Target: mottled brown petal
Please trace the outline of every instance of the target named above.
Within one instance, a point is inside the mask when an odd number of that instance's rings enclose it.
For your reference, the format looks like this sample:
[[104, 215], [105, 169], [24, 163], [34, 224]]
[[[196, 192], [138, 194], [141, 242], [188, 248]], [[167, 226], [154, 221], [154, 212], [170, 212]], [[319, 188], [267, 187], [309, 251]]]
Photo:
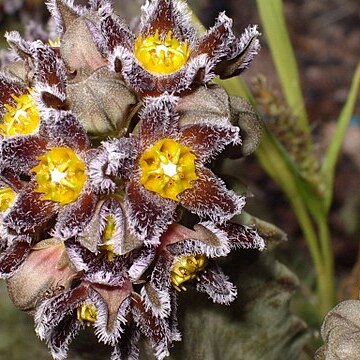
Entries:
[[28, 239], [23, 239], [20, 237], [19, 239], [15, 240], [14, 244], [9, 248], [6, 251], [0, 258], [0, 278], [4, 279], [9, 277], [13, 275], [13, 274], [25, 260], [30, 252], [31, 246]]
[[221, 13], [218, 18], [214, 26], [204, 35], [199, 39], [196, 47], [190, 55], [191, 59], [201, 54], [207, 54], [211, 58], [215, 58], [215, 63], [223, 55], [225, 55], [228, 50], [228, 46], [234, 38], [234, 36], [231, 28], [232, 24], [232, 20], [223, 13]]
[[172, 218], [176, 208], [176, 203], [170, 200], [161, 197], [148, 191], [140, 184], [138, 179], [133, 179], [128, 182], [127, 187], [127, 194], [125, 202], [128, 212], [129, 226], [130, 230], [142, 240], [147, 245], [155, 245], [159, 244], [159, 238], [166, 229]]
[[123, 22], [117, 17], [113, 14], [110, 15], [105, 8], [100, 16], [102, 16], [101, 23], [100, 21], [101, 34], [105, 41], [105, 45], [108, 51], [112, 52], [117, 46], [121, 46], [132, 52], [134, 40], [134, 36]]
[[98, 200], [98, 196], [90, 191], [84, 191], [79, 197], [76, 201], [62, 208], [59, 212], [59, 214], [55, 228], [55, 235], [60, 238], [67, 239], [71, 237], [76, 236], [83, 231], [90, 221], [95, 212], [96, 205]]
[[178, 100], [173, 96], [169, 95], [162, 95], [162, 96], [149, 100], [140, 115], [141, 123], [139, 136], [140, 140], [140, 151], [144, 150], [162, 138], [171, 137], [173, 130], [172, 128], [176, 122], [174, 110]]
[[32, 55], [34, 59], [35, 69], [35, 78], [36, 82], [46, 87], [53, 88], [51, 92], [53, 95], [57, 95], [63, 98], [65, 97], [66, 76], [66, 70], [63, 62], [57, 53], [49, 46], [45, 44], [38, 42], [34, 42], [32, 50]]
[[90, 147], [90, 143], [88, 137], [84, 128], [79, 122], [75, 116], [71, 111], [58, 111], [54, 110], [54, 111], [49, 112], [49, 118], [45, 121], [47, 121], [45, 129], [46, 135], [49, 141], [52, 146], [66, 146], [76, 150], [80, 152], [86, 150]]
[[180, 139], [186, 146], [190, 147], [197, 157], [199, 161], [206, 162], [213, 158], [224, 149], [226, 145], [239, 143], [239, 129], [229, 124], [219, 125], [214, 124], [210, 123], [194, 124], [181, 129]]
[[265, 248], [265, 244], [264, 240], [258, 233], [254, 227], [237, 224], [232, 222], [229, 222], [225, 224], [218, 224], [216, 227], [220, 229], [226, 233], [229, 238], [229, 243], [232, 249], [236, 249], [240, 248], [249, 249], [247, 248], [254, 249], [262, 250]]
[[244, 198], [236, 195], [233, 191], [227, 189], [223, 181], [216, 177], [209, 169], [202, 167], [198, 167], [196, 173], [199, 178], [192, 182], [192, 188], [185, 191], [179, 195], [181, 204], [191, 211], [196, 213], [202, 218], [208, 217], [213, 220], [222, 223], [229, 219], [236, 214], [240, 212], [245, 203]]
[[24, 174], [28, 175], [29, 170], [36, 165], [39, 161], [35, 158], [45, 152], [47, 141], [43, 138], [36, 136], [30, 135], [28, 136], [23, 136], [15, 137], [4, 140], [0, 144], [0, 152], [1, 158], [0, 163], [1, 169], [11, 168], [18, 174]]
[[157, 29], [160, 34], [165, 34], [170, 30], [178, 40], [183, 41], [186, 39], [191, 40], [195, 35], [195, 30], [191, 23], [190, 16], [187, 5], [177, 0], [157, 0], [150, 2], [142, 7], [141, 24], [140, 32], [145, 36], [150, 34], [154, 34]]
[[35, 183], [30, 183], [20, 191], [15, 202], [12, 206], [10, 211], [6, 215], [3, 220], [4, 226], [5, 226], [19, 234], [24, 233], [32, 233], [45, 228], [50, 220], [55, 216], [58, 210], [58, 205], [53, 202], [41, 200], [42, 194], [34, 192], [36, 185]]
[[223, 273], [219, 266], [214, 262], [210, 262], [206, 268], [206, 269], [200, 276], [200, 281], [196, 285], [196, 289], [201, 292], [207, 293], [210, 298], [216, 303], [229, 305], [233, 300], [234, 301], [237, 295], [237, 290], [235, 286], [229, 281], [227, 276]]
[[26, 92], [26, 87], [24, 83], [18, 79], [14, 77], [12, 77], [7, 74], [0, 72], [0, 115], [4, 115], [7, 111], [4, 105], [7, 104], [14, 105], [14, 100], [12, 97], [12, 95], [18, 96]]

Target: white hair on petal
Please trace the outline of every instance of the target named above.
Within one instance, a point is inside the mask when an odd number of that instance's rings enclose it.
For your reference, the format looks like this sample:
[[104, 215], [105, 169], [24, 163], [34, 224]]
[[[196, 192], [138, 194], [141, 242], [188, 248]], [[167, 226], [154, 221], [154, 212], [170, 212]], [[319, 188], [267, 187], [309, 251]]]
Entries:
[[237, 295], [237, 290], [234, 284], [229, 281], [227, 276], [218, 268], [215, 271], [208, 269], [207, 272], [211, 272], [214, 277], [208, 277], [206, 273], [200, 274], [200, 281], [196, 285], [196, 289], [200, 292], [206, 293], [215, 303], [228, 305], [236, 299]]
[[69, 246], [70, 247], [66, 247], [66, 251], [69, 258], [71, 262], [74, 266], [76, 270], [80, 272], [81, 271], [87, 272], [89, 269], [88, 265], [86, 263], [79, 253], [77, 247]]
[[[170, 293], [166, 290], [162, 290], [158, 289], [150, 283], [142, 287], [141, 292], [141, 297], [144, 303], [146, 311], [150, 311], [157, 318], [167, 318], [170, 314], [171, 310]], [[151, 286], [151, 290], [156, 294], [158, 304], [155, 304], [151, 299], [151, 295], [148, 294], [147, 286]]]
[[114, 328], [109, 332], [107, 328], [108, 324], [108, 308], [105, 301], [100, 294], [95, 291], [91, 291], [90, 297], [92, 300], [97, 311], [97, 319], [93, 325], [95, 329], [95, 334], [100, 341], [106, 344], [115, 345], [123, 332], [124, 332], [124, 326], [126, 325], [127, 321], [126, 317], [130, 310], [130, 297], [125, 298], [122, 302], [118, 310], [115, 321]]

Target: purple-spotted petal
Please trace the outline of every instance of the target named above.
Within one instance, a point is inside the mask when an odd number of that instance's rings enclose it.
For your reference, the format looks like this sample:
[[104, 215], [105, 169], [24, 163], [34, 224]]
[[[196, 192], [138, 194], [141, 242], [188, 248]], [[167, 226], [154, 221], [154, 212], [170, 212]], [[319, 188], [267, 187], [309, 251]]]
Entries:
[[72, 315], [68, 315], [63, 318], [49, 333], [47, 337], [46, 342], [51, 352], [52, 356], [54, 360], [63, 360], [67, 359], [68, 353], [68, 349], [69, 345], [74, 338], [79, 332], [80, 330], [84, 329], [85, 325], [80, 322]]
[[6, 215], [3, 220], [4, 225], [18, 234], [31, 233], [41, 230], [47, 227], [49, 222], [56, 214], [59, 208], [59, 206], [53, 202], [45, 200], [41, 200], [42, 194], [37, 193], [34, 191], [36, 186], [34, 183], [30, 183], [20, 191], [11, 209]]
[[119, 46], [124, 48], [128, 50], [128, 51], [132, 51], [133, 45], [135, 39], [134, 36], [123, 21], [113, 13], [111, 7], [108, 5], [102, 7], [99, 11], [99, 15], [101, 16], [100, 27], [100, 32], [98, 33], [94, 27], [93, 29], [93, 33], [95, 40], [102, 51], [103, 52], [111, 53]]
[[84, 191], [75, 202], [71, 203], [60, 209], [56, 225], [54, 231], [54, 236], [64, 240], [68, 239], [72, 237], [76, 236], [81, 233], [90, 221], [95, 212], [96, 205], [98, 200], [98, 196], [90, 191]]
[[165, 34], [170, 31], [171, 31], [176, 38], [180, 41], [188, 40], [191, 43], [196, 34], [194, 28], [191, 23], [191, 14], [189, 13], [187, 5], [178, 0], [156, 0], [152, 1], [147, 1], [145, 5], [142, 8], [140, 32], [143, 36], [154, 34], [157, 29], [160, 34]]
[[29, 170], [36, 165], [37, 165], [38, 161], [36, 157], [44, 153], [47, 145], [47, 141], [43, 138], [36, 136], [30, 135], [28, 136], [22, 136], [14, 137], [7, 139], [3, 140], [0, 144], [0, 165], [2, 169], [10, 168], [14, 170], [17, 174], [24, 174], [28, 175]]
[[133, 293], [132, 298], [132, 314], [136, 325], [140, 331], [150, 342], [154, 350], [155, 355], [158, 360], [162, 360], [167, 356], [169, 356], [169, 346], [174, 339], [173, 338], [172, 330], [167, 319], [163, 319], [157, 318], [151, 312], [146, 310], [145, 306], [141, 299], [139, 295]]
[[237, 224], [232, 222], [229, 222], [225, 224], [219, 224], [215, 227], [226, 233], [229, 239], [229, 244], [232, 249], [256, 249], [262, 251], [266, 245], [264, 240], [258, 233], [255, 228], [255, 227]]
[[71, 111], [51, 110], [44, 112], [46, 124], [44, 128], [45, 135], [49, 140], [50, 144], [53, 146], [62, 146], [69, 147], [79, 152], [85, 151], [90, 147], [90, 143], [86, 131]]
[[0, 72], [0, 115], [4, 115], [7, 111], [4, 105], [7, 104], [12, 105], [14, 104], [14, 100], [12, 96], [19, 96], [26, 92], [26, 87], [24, 83], [17, 78], [4, 73]]
[[231, 43], [235, 38], [231, 28], [232, 26], [232, 20], [225, 15], [225, 13], [221, 13], [218, 17], [214, 26], [204, 35], [198, 40], [197, 45], [190, 57], [194, 57], [201, 54], [207, 54], [211, 59], [212, 57], [213, 66], [218, 62], [220, 58], [226, 54]]
[[203, 273], [199, 275], [200, 280], [196, 283], [196, 289], [201, 292], [205, 293], [216, 303], [229, 305], [233, 300], [234, 301], [237, 295], [237, 290], [235, 286], [229, 281], [227, 276], [225, 275], [217, 264], [213, 262], [211, 262]]
[[239, 128], [230, 125], [225, 123], [224, 125], [221, 124], [217, 125], [209, 122], [201, 124], [199, 123], [187, 126], [181, 129], [181, 141], [187, 146], [191, 148], [194, 153], [200, 162], [206, 162], [214, 158], [218, 154], [223, 151], [226, 145], [230, 144], [235, 145], [240, 143], [239, 132]]
[[215, 73], [221, 77], [219, 78], [225, 79], [239, 74], [243, 71], [248, 68], [250, 64], [259, 51], [260, 49], [260, 43], [258, 39], [260, 35], [256, 25], [254, 26], [248, 26], [243, 33], [240, 38], [234, 40], [229, 46], [229, 51], [217, 65], [215, 69]]
[[34, 61], [35, 68], [34, 69], [35, 83], [36, 81], [35, 91], [39, 94], [40, 100], [44, 101], [46, 105], [53, 107], [63, 107], [66, 105], [63, 103], [66, 99], [66, 80], [67, 76], [65, 66], [58, 54], [49, 46], [40, 42], [34, 42], [32, 48], [32, 57]]
[[245, 204], [244, 198], [236, 195], [233, 191], [227, 189], [223, 181], [216, 177], [210, 170], [203, 167], [198, 167], [196, 173], [197, 173], [198, 179], [192, 182], [192, 188], [185, 191], [179, 195], [181, 204], [191, 211], [196, 213], [202, 218], [208, 217], [212, 220], [222, 223], [239, 213]]
[[135, 138], [120, 138], [109, 141], [103, 142], [101, 146], [89, 162], [88, 167], [88, 172], [90, 184], [93, 190], [97, 193], [109, 193], [115, 191], [116, 185], [115, 178], [120, 177], [126, 179], [131, 176], [134, 164], [134, 161], [138, 155], [138, 144]]
[[31, 249], [30, 239], [24, 236], [21, 236], [15, 239], [13, 243], [0, 258], [0, 278], [3, 279], [11, 277], [16, 271], [23, 263], [29, 254]]
[[171, 95], [163, 95], [156, 98], [148, 98], [145, 106], [140, 115], [141, 123], [139, 136], [140, 138], [140, 146], [142, 150], [146, 149], [150, 145], [162, 138], [170, 137], [175, 134], [176, 128], [173, 124], [176, 124], [177, 117], [174, 112], [178, 98]]
[[132, 260], [132, 264], [128, 270], [128, 274], [130, 278], [134, 283], [141, 282], [141, 278], [144, 273], [149, 267], [155, 258], [156, 252], [156, 248], [150, 247], [144, 247], [137, 249], [132, 252], [133, 259]]
[[[56, 328], [65, 319], [69, 317], [74, 317], [75, 310], [82, 304], [83, 304], [88, 297], [88, 284], [81, 284], [80, 286], [42, 302], [35, 315], [36, 332], [41, 339], [50, 339], [52, 336], [52, 330]], [[64, 337], [67, 333], [66, 329], [64, 329], [66, 333]]]
[[127, 185], [125, 203], [127, 210], [130, 231], [145, 243], [145, 245], [157, 246], [160, 242], [159, 238], [166, 229], [173, 217], [176, 207], [176, 203], [170, 200], [161, 197], [146, 190], [136, 179], [129, 181]]
[[170, 274], [173, 262], [173, 256], [164, 250], [159, 256], [152, 272], [150, 281], [145, 284], [141, 290], [141, 296], [147, 311], [151, 311], [155, 317], [165, 318], [169, 316], [171, 312], [171, 291], [175, 291], [170, 286]]
[[115, 346], [111, 356], [111, 360], [138, 360], [140, 355], [139, 349], [137, 345], [140, 337], [140, 333], [134, 325], [130, 325], [125, 328], [124, 332], [121, 337], [117, 342]]

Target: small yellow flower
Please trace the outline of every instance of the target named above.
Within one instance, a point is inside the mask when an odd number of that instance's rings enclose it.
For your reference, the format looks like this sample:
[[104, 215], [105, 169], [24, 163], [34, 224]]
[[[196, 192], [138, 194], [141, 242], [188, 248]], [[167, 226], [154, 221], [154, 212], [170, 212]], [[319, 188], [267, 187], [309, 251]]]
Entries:
[[100, 246], [101, 250], [103, 250], [106, 254], [109, 261], [113, 261], [114, 257], [115, 257], [114, 248], [114, 244], [112, 240], [112, 238], [116, 230], [116, 224], [115, 217], [112, 215], [108, 215], [106, 218], [106, 222], [105, 227], [102, 234], [102, 238], [103, 242]]
[[10, 187], [0, 188], [0, 212], [3, 212], [7, 210], [12, 204], [13, 203], [16, 196], [16, 195], [15, 191], [11, 188]]
[[158, 30], [156, 30], [155, 34], [144, 37], [140, 34], [136, 40], [134, 46], [134, 52], [135, 56], [143, 68], [150, 72], [160, 75], [166, 75], [171, 74], [181, 69], [187, 61], [190, 55], [190, 51], [187, 40], [181, 42], [172, 36], [172, 32], [170, 30], [163, 39], [161, 37]]
[[176, 260], [172, 268], [171, 273], [171, 277], [170, 275], [172, 285], [179, 291], [183, 290], [186, 291], [186, 287], [181, 284], [195, 279], [199, 279], [197, 273], [202, 271], [205, 269], [207, 262], [206, 255], [192, 255], [190, 256], [183, 256]]
[[150, 148], [143, 153], [139, 161], [140, 167], [142, 171], [140, 182], [147, 190], [155, 192], [161, 196], [175, 201], [179, 201], [177, 196], [186, 190], [192, 187], [191, 182], [198, 179], [195, 170], [195, 162], [196, 156], [192, 153], [190, 148], [182, 145], [174, 140], [165, 138], [158, 141]]
[[15, 104], [13, 105], [6, 104], [4, 105], [7, 111], [4, 115], [3, 119], [3, 123], [0, 124], [0, 134], [4, 136], [8, 136], [27, 135], [33, 133], [38, 129], [40, 122], [40, 118], [38, 110], [33, 100], [30, 89], [28, 94], [23, 94], [19, 96], [11, 95], [15, 102]]
[[35, 178], [38, 186], [35, 191], [39, 193], [43, 193], [42, 200], [50, 200], [65, 205], [75, 201], [82, 190], [87, 178], [85, 170], [85, 165], [70, 148], [64, 147], [55, 147], [43, 155], [38, 157], [40, 161], [38, 165], [30, 170], [36, 174]]
[[84, 304], [77, 308], [77, 319], [82, 322], [86, 324], [87, 326], [91, 326], [97, 319], [97, 310], [95, 306], [91, 304]]

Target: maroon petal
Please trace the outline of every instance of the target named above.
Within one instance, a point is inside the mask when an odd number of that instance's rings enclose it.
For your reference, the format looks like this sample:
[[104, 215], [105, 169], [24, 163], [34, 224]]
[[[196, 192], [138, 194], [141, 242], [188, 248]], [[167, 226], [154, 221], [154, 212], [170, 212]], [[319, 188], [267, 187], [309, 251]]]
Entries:
[[240, 38], [236, 39], [229, 45], [229, 49], [226, 55], [221, 60], [217, 65], [215, 69], [215, 73], [220, 76], [220, 78], [224, 79], [235, 76], [239, 74], [243, 71], [248, 68], [250, 64], [259, 51], [260, 49], [260, 43], [258, 39], [260, 35], [256, 25], [254, 26], [248, 26], [243, 33]]
[[29, 170], [33, 167], [37, 165], [38, 161], [36, 157], [44, 153], [47, 145], [47, 141], [43, 138], [36, 136], [31, 135], [27, 136], [22, 136], [14, 137], [4, 140], [0, 144], [0, 165], [2, 169], [10, 168], [14, 170], [17, 174], [24, 174], [28, 175]]
[[54, 231], [55, 236], [64, 239], [68, 239], [72, 237], [76, 236], [83, 231], [90, 221], [95, 212], [96, 205], [98, 200], [98, 196], [90, 191], [84, 191], [75, 202], [72, 203], [61, 208]]
[[254, 227], [237, 224], [232, 222], [229, 222], [225, 224], [219, 224], [215, 227], [217, 227], [227, 234], [231, 248], [236, 249], [242, 248], [245, 249], [256, 249], [262, 251], [265, 247], [265, 243], [264, 239], [260, 236]]
[[141, 123], [139, 136], [141, 149], [142, 150], [153, 144], [158, 140], [165, 137], [171, 137], [174, 133], [174, 129], [170, 126], [176, 123], [175, 112], [175, 107], [177, 103], [177, 98], [170, 95], [165, 95], [149, 100], [140, 115]]
[[31, 247], [29, 239], [25, 237], [18, 237], [14, 242], [12, 246], [7, 249], [5, 253], [0, 258], [0, 278], [4, 279], [9, 277], [13, 275], [14, 273], [25, 260], [30, 253]]
[[52, 146], [66, 146], [71, 148], [79, 152], [87, 150], [90, 146], [89, 140], [85, 130], [75, 116], [71, 111], [60, 111], [52, 110], [46, 113], [46, 123], [44, 131]]
[[[39, 307], [35, 315], [36, 332], [41, 339], [48, 339], [52, 337], [52, 331], [54, 328], [56, 334], [56, 327], [60, 326], [65, 333], [66, 331], [65, 323], [69, 325], [72, 323], [68, 321], [63, 322], [63, 320], [68, 318], [68, 316], [72, 317], [76, 319], [75, 311], [88, 297], [88, 284], [81, 284], [81, 285], [71, 290], [44, 301], [42, 303]], [[66, 333], [59, 337], [61, 338], [66, 337]]]
[[132, 304], [132, 312], [135, 323], [140, 331], [150, 342], [154, 350], [155, 355], [158, 359], [162, 359], [167, 356], [169, 356], [169, 346], [173, 340], [170, 325], [165, 319], [160, 319], [155, 317], [150, 311], [146, 310], [145, 306], [138, 294], [133, 293]]
[[41, 200], [42, 194], [34, 192], [36, 186], [34, 183], [30, 183], [22, 189], [18, 195], [15, 202], [12, 206], [10, 210], [3, 219], [4, 226], [5, 226], [19, 234], [24, 233], [33, 233], [43, 229], [47, 226], [49, 222], [56, 214], [58, 210], [58, 205], [52, 201]]
[[145, 284], [141, 290], [141, 294], [146, 310], [150, 310], [156, 318], [168, 318], [171, 312], [171, 292], [175, 290], [170, 285], [170, 274], [174, 258], [168, 251], [161, 252], [152, 272], [150, 281]]
[[7, 111], [4, 105], [9, 103], [10, 105], [14, 104], [14, 100], [11, 96], [19, 96], [26, 92], [26, 88], [25, 84], [18, 79], [7, 74], [0, 72], [0, 115], [4, 115]]
[[75, 316], [69, 315], [63, 318], [57, 326], [52, 329], [47, 338], [46, 342], [51, 352], [54, 359], [66, 359], [69, 345], [73, 339], [85, 326], [85, 325], [78, 321]]
[[149, 2], [142, 9], [140, 33], [144, 36], [155, 33], [156, 29], [161, 34], [165, 34], [171, 30], [173, 34], [178, 40], [183, 41], [187, 39], [192, 40], [195, 35], [195, 30], [191, 23], [191, 19], [187, 5], [178, 0], [154, 0], [156, 1]]
[[226, 145], [230, 144], [234, 145], [240, 143], [239, 132], [239, 128], [229, 125], [225, 121], [223, 125], [214, 124], [210, 123], [194, 124], [181, 129], [181, 141], [187, 146], [191, 148], [201, 162], [207, 162], [213, 158], [224, 149]]
[[218, 18], [213, 28], [212, 28], [202, 37], [198, 41], [197, 46], [191, 54], [189, 58], [193, 58], [201, 54], [207, 54], [210, 58], [214, 58], [213, 65], [223, 56], [225, 55], [228, 50], [229, 46], [234, 39], [235, 38], [231, 28], [232, 24], [232, 20], [223, 13], [221, 13]]
[[128, 212], [129, 225], [130, 231], [140, 238], [147, 245], [156, 245], [160, 242], [159, 238], [166, 229], [168, 225], [171, 221], [176, 208], [176, 203], [170, 200], [161, 197], [148, 191], [135, 179], [128, 182], [126, 191], [127, 193], [125, 202]]
[[201, 218], [208, 217], [214, 221], [224, 222], [240, 212], [245, 203], [244, 197], [237, 196], [233, 191], [227, 189], [223, 181], [216, 177], [210, 170], [203, 167], [199, 167], [196, 172], [199, 178], [192, 182], [192, 188], [179, 195], [181, 204], [189, 210], [198, 214]]
[[[100, 23], [100, 34], [96, 33], [94, 34], [95, 40], [98, 39], [97, 44], [101, 47], [104, 52], [105, 49], [108, 53], [112, 53], [116, 47], [120, 46], [123, 47], [129, 51], [132, 51], [133, 47], [134, 40], [134, 36], [122, 20], [114, 14], [113, 15], [112, 10], [107, 7], [103, 7], [100, 11], [101, 20]], [[94, 28], [90, 28], [94, 31], [97, 30]], [[102, 37], [103, 41], [98, 40]], [[104, 41], [104, 44], [101, 43]]]
[[65, 66], [58, 54], [49, 46], [40, 42], [34, 42], [32, 48], [32, 55], [34, 62], [35, 80], [37, 85], [36, 88], [37, 92], [41, 95], [42, 99], [48, 106], [55, 107], [64, 107], [63, 101], [64, 102], [66, 98], [65, 88], [67, 76]]
[[124, 332], [121, 337], [117, 342], [112, 353], [111, 358], [112, 360], [125, 359], [123, 360], [139, 359], [139, 349], [137, 345], [140, 337], [140, 333], [134, 325], [130, 325], [125, 328]]
[[206, 270], [200, 275], [200, 279], [196, 286], [196, 289], [201, 292], [207, 293], [210, 298], [216, 303], [223, 304], [227, 305], [233, 301], [234, 301], [237, 295], [237, 289], [232, 283], [228, 281], [228, 277], [224, 274], [217, 264], [211, 262], [206, 268]]

